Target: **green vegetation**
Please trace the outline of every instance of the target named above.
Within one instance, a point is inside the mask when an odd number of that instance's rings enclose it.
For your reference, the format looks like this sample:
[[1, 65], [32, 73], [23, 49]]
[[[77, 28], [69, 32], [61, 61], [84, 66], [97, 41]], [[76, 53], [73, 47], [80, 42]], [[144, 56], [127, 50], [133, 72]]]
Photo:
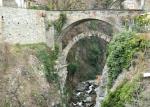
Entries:
[[[89, 39], [91, 40], [85, 40], [85, 42], [81, 41], [81, 44], [85, 44], [83, 46], [87, 48], [87, 60], [86, 60], [89, 66], [90, 66], [94, 69], [90, 69], [92, 70], [88, 72], [87, 71], [88, 75], [85, 75], [87, 76], [83, 78], [90, 79], [95, 79], [95, 76], [99, 74], [100, 73], [101, 73], [103, 65], [104, 61], [103, 63], [104, 59], [103, 59], [105, 56], [105, 48], [104, 50], [101, 43], [100, 45], [100, 41], [97, 37], [93, 37], [91, 38]], [[87, 45], [88, 44], [90, 45]]]
[[145, 15], [134, 16], [136, 17], [132, 18], [128, 16], [124, 18], [123, 18], [122, 22], [123, 20], [123, 24], [128, 31], [129, 29], [136, 32], [141, 32], [139, 33], [143, 32], [141, 33], [149, 31], [148, 29], [150, 25], [150, 17], [149, 19], [148, 14], [143, 14]]
[[[103, 67], [105, 62], [104, 60], [105, 54], [105, 49], [103, 49], [102, 44], [101, 44], [99, 39], [98, 38], [93, 36], [94, 37], [89, 38], [81, 39], [71, 50], [68, 55], [67, 60], [69, 63], [68, 69], [69, 73], [70, 76], [74, 76], [74, 74], [76, 74], [80, 76], [78, 79], [81, 81], [85, 81], [91, 79], [89, 80], [95, 79], [96, 75], [100, 75], [98, 74], [101, 73]], [[80, 47], [80, 49], [78, 48], [77, 50], [77, 47]], [[81, 53], [77, 54], [79, 50], [79, 52]]]
[[124, 69], [128, 69], [130, 66], [134, 54], [139, 51], [143, 51], [148, 45], [148, 40], [146, 40], [141, 36], [143, 35], [137, 35], [137, 32], [140, 32], [145, 30], [146, 29], [142, 27], [149, 26], [150, 24], [150, 19], [147, 18], [147, 15], [141, 15], [143, 16], [138, 16], [134, 18], [134, 25], [130, 28], [132, 28], [131, 30], [127, 29], [127, 30], [116, 35], [115, 35], [113, 39], [109, 45], [108, 50], [108, 55], [107, 64], [109, 68], [109, 73], [108, 71], [109, 76], [109, 80], [108, 85], [110, 87], [112, 86], [114, 81], [123, 70]]
[[50, 50], [45, 44], [34, 44], [30, 45], [17, 45], [16, 44], [17, 48], [18, 51], [22, 49], [20, 48], [24, 48], [31, 49], [33, 52], [41, 62], [44, 66], [44, 70], [45, 74], [46, 77], [48, 82], [58, 82], [58, 77], [57, 79], [58, 75], [56, 74], [55, 73], [54, 65], [55, 63], [56, 58], [57, 60], [58, 52], [58, 47], [56, 46], [54, 50]]
[[33, 91], [31, 94], [32, 94], [32, 96], [34, 99], [37, 105], [37, 106], [42, 107], [46, 107], [47, 105], [46, 101], [43, 95], [40, 94]]
[[4, 107], [11, 107], [11, 101], [10, 103], [9, 99], [5, 99], [6, 100], [2, 103], [5, 103], [0, 106]]
[[98, 2], [102, 3], [103, 8], [108, 8], [113, 1], [114, 0], [101, 0]]
[[134, 18], [134, 24], [132, 29], [137, 32], [147, 32], [147, 28], [145, 28], [150, 26], [150, 17], [149, 19], [147, 14], [143, 14], [145, 15], [141, 15]]
[[54, 27], [57, 32], [58, 36], [60, 34], [63, 27], [66, 22], [67, 18], [65, 13], [61, 13], [59, 17], [56, 21], [53, 22]]
[[88, 55], [88, 59], [91, 65], [96, 66], [98, 64], [99, 56], [100, 54], [101, 56], [102, 52], [97, 43], [92, 43], [94, 44], [90, 45], [89, 54]]
[[34, 6], [30, 6], [29, 9], [44, 10], [47, 10], [48, 11], [52, 9], [48, 6], [50, 5], [36, 5]]
[[109, 75], [109, 79], [108, 86], [110, 87], [112, 86], [114, 81], [123, 70], [124, 69], [128, 69], [130, 67], [132, 59], [133, 59], [133, 55], [137, 52], [139, 51], [143, 51], [147, 45], [148, 41], [143, 38], [141, 38], [143, 37], [135, 34], [137, 33], [129, 31], [125, 31], [115, 36], [109, 45], [108, 50], [108, 55], [107, 64], [109, 68], [108, 75]]
[[[131, 26], [130, 27], [127, 23], [126, 29], [127, 28], [126, 30], [120, 33], [115, 35], [110, 43], [108, 47], [108, 52], [107, 65], [109, 69], [108, 72], [108, 80], [109, 78], [108, 85], [108, 89], [110, 89], [113, 85], [114, 81], [116, 80], [118, 76], [124, 69], [128, 70], [128, 69], [131, 65], [131, 63], [134, 59], [134, 55], [138, 52], [146, 53], [144, 52], [148, 49], [146, 48], [150, 48], [149, 40], [144, 36], [141, 34], [136, 33], [139, 32], [147, 32], [147, 28], [146, 30], [145, 27], [150, 25], [150, 21], [148, 18], [147, 20], [147, 15], [141, 15], [143, 16], [138, 16], [135, 18], [134, 19], [134, 24]], [[125, 107], [125, 104], [133, 103], [132, 102], [136, 96], [137, 92], [139, 94], [141, 91], [141, 85], [139, 81], [140, 79], [138, 72], [129, 79], [124, 80], [114, 91], [110, 91], [102, 103], [102, 107]], [[140, 70], [142, 68], [140, 65]], [[139, 68], [137, 68], [138, 69], [139, 71]]]
[[67, 67], [68, 72], [70, 72], [72, 76], [73, 75], [74, 75], [77, 70], [79, 67], [77, 66], [80, 66], [76, 63], [70, 63]]
[[49, 49], [47, 47], [45, 48], [42, 49], [42, 48], [37, 51], [37, 56], [42, 63], [44, 64], [45, 72], [47, 79], [49, 82], [53, 81], [57, 82], [58, 78], [57, 80], [58, 75], [56, 74], [55, 73], [54, 65], [55, 63], [56, 58], [57, 60], [58, 52], [58, 47], [56, 47], [54, 51], [47, 50]]
[[46, 30], [50, 30], [49, 29], [53, 24], [54, 26], [54, 28], [57, 32], [56, 33], [58, 36], [61, 32], [63, 27], [66, 22], [67, 18], [65, 13], [61, 13], [58, 19], [53, 22], [47, 21], [46, 24]]
[[139, 78], [132, 80], [134, 81], [131, 81], [127, 82], [129, 81], [125, 80], [124, 81], [120, 86], [119, 85], [115, 91], [109, 93], [108, 95], [102, 103], [101, 107], [125, 107], [125, 103], [130, 103], [134, 97], [136, 95], [134, 95], [135, 93], [140, 91], [140, 88], [141, 86], [138, 82], [140, 78], [138, 77]]

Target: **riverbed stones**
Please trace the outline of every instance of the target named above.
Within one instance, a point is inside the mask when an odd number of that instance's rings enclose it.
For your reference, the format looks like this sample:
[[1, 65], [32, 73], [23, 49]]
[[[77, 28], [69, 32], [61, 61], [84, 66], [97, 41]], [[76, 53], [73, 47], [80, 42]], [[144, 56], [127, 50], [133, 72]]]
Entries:
[[82, 82], [78, 84], [73, 93], [73, 98], [71, 100], [70, 107], [94, 107], [94, 106], [96, 102], [96, 94], [95, 90], [98, 86], [96, 85], [94, 81], [84, 81], [86, 82]]

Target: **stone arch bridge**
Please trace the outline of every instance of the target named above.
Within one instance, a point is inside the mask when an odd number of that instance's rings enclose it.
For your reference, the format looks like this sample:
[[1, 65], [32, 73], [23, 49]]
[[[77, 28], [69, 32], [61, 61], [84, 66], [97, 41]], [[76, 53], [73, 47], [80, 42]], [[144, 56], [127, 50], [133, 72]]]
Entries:
[[[0, 38], [2, 38], [3, 42], [7, 42], [11, 44], [26, 44], [41, 43], [45, 43], [51, 48], [53, 48], [55, 43], [55, 30], [53, 24], [47, 31], [46, 27], [47, 23], [51, 23], [58, 19], [60, 14], [62, 13], [62, 12], [66, 14], [67, 18], [67, 20], [62, 30], [62, 31], [61, 35], [65, 35], [63, 33], [65, 32], [67, 28], [72, 26], [73, 25], [77, 22], [95, 19], [98, 20], [102, 21], [112, 26], [113, 30], [113, 32], [117, 32], [122, 30], [123, 29], [123, 25], [124, 19], [129, 19], [140, 14], [144, 14], [144, 11], [138, 10], [115, 10], [111, 9], [105, 10], [89, 10], [75, 11], [77, 10], [71, 11], [50, 11], [40, 10], [24, 9], [16, 8], [4, 7], [0, 7]], [[85, 32], [78, 35], [71, 40], [64, 50], [61, 51], [57, 64], [56, 68], [58, 69], [58, 74], [60, 75], [61, 79], [64, 85], [65, 83], [66, 76], [67, 74], [67, 70], [65, 65], [66, 63], [66, 59], [68, 52], [73, 45], [79, 40], [82, 38], [95, 35], [107, 41], [108, 43], [111, 39], [111, 38], [105, 34], [99, 32], [95, 32], [91, 31], [93, 32]]]
[[110, 42], [111, 41], [111, 37], [103, 33], [96, 31], [88, 31], [90, 32], [85, 32], [80, 34], [76, 36], [71, 40], [70, 40], [68, 44], [63, 50], [60, 54], [57, 61], [56, 60], [56, 65], [55, 67], [60, 78], [60, 80], [63, 87], [65, 85], [68, 71], [67, 70], [67, 64], [68, 66], [66, 59], [71, 48], [80, 40], [88, 37], [95, 36], [107, 42]]
[[52, 11], [38, 10], [26, 9], [16, 8], [4, 7], [0, 7], [0, 25], [2, 26], [0, 32], [1, 30], [1, 35], [3, 35], [3, 40], [6, 42], [13, 44], [19, 43], [20, 44], [29, 44], [42, 42], [46, 43], [49, 47], [53, 47], [55, 42], [54, 40], [55, 30], [53, 26], [50, 27], [49, 30], [45, 30], [47, 29], [45, 28], [47, 23], [52, 23], [59, 18], [59, 16], [62, 12], [66, 14], [67, 18], [67, 20], [63, 28], [62, 32], [71, 25], [75, 25], [73, 24], [80, 21], [95, 19], [100, 20], [109, 24], [113, 26], [113, 29], [117, 30], [121, 30], [123, 26], [123, 19], [130, 18], [140, 14], [144, 13], [144, 11], [138, 10], [122, 10], [124, 11], [118, 10], [110, 10], [112, 9], [104, 10], [89, 10], [75, 11], [77, 10], [71, 11]]

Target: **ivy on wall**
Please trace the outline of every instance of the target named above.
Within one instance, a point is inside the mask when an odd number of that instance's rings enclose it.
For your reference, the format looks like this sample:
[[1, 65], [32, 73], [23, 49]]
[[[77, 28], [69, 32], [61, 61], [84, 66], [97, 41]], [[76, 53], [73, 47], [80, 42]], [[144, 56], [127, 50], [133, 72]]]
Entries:
[[[109, 77], [108, 86], [111, 87], [112, 87], [113, 83], [118, 76], [123, 70], [124, 69], [128, 69], [130, 67], [132, 59], [134, 54], [139, 51], [143, 51], [148, 45], [148, 40], [147, 40], [141, 35], [137, 35], [137, 32], [145, 31], [146, 30], [142, 27], [149, 26], [150, 24], [150, 20], [148, 17], [147, 19], [147, 14], [145, 15], [137, 16], [131, 20], [134, 20], [134, 22], [130, 29], [127, 28], [126, 30], [118, 34], [114, 35], [113, 39], [110, 43], [108, 47], [108, 53], [107, 64], [109, 68], [109, 72], [108, 73]], [[128, 26], [129, 28], [129, 25]]]
[[65, 13], [61, 13], [59, 16], [59, 18], [53, 22], [51, 22], [47, 20], [46, 23], [46, 30], [50, 30], [48, 29], [52, 26], [54, 26], [54, 28], [56, 31], [56, 35], [59, 35], [61, 32], [63, 27], [66, 22], [67, 18]]
[[[147, 18], [147, 15], [144, 15], [140, 16], [136, 16], [135, 18], [131, 19], [127, 18], [126, 22], [125, 23], [125, 31], [122, 32], [118, 34], [115, 34], [112, 41], [110, 43], [108, 47], [108, 52], [107, 65], [109, 69], [108, 72], [108, 80], [109, 78], [108, 85], [108, 89], [111, 89], [115, 80], [116, 80], [118, 76], [124, 69], [128, 69], [131, 65], [131, 63], [134, 58], [135, 53], [140, 52], [145, 53], [145, 52], [149, 47], [150, 49], [150, 43], [148, 39], [144, 36], [141, 35], [143, 34], [137, 34], [140, 32], [147, 32], [147, 28], [146, 30], [145, 27], [150, 25], [150, 19]], [[114, 91], [110, 91], [106, 97], [105, 98], [101, 105], [101, 107], [126, 107], [125, 104], [129, 104], [133, 102], [135, 97], [138, 97], [134, 95], [136, 94], [137, 96], [137, 93], [140, 94], [141, 90], [140, 77], [137, 72], [136, 74], [132, 76], [131, 80], [129, 80], [125, 79]], [[132, 21], [135, 23], [128, 23]]]
[[132, 59], [133, 59], [133, 55], [137, 52], [139, 51], [143, 51], [147, 45], [148, 43], [148, 41], [143, 38], [141, 38], [143, 37], [135, 34], [137, 33], [130, 31], [126, 31], [122, 32], [120, 34], [116, 35], [115, 36], [109, 45], [108, 50], [108, 55], [107, 64], [109, 68], [108, 74], [109, 76], [108, 86], [111, 87], [112, 87], [113, 83], [118, 76], [123, 70], [124, 69], [128, 69], [130, 67]]
[[58, 36], [61, 32], [63, 27], [66, 22], [67, 18], [65, 13], [61, 13], [59, 17], [56, 21], [53, 22], [54, 27], [57, 32]]

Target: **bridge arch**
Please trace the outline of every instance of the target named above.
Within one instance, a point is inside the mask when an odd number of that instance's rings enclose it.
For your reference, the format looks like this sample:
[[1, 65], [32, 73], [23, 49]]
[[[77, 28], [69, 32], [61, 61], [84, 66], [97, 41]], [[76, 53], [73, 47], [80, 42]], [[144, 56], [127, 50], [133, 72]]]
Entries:
[[91, 31], [87, 32], [81, 33], [74, 37], [73, 38], [71, 41], [69, 41], [68, 45], [63, 49], [61, 54], [59, 55], [56, 66], [55, 66], [57, 70], [58, 75], [59, 75], [62, 86], [63, 88], [65, 85], [66, 81], [68, 72], [67, 69], [68, 64], [67, 63], [67, 59], [66, 61], [69, 52], [70, 50], [78, 41], [87, 37], [95, 36], [99, 38], [104, 40], [105, 41], [109, 43], [111, 40], [111, 36], [109, 36], [101, 32], [95, 31]]
[[[66, 27], [64, 27], [61, 34], [59, 35], [58, 39], [58, 43], [60, 46], [60, 50], [62, 53], [62, 50], [66, 47], [69, 42], [69, 40], [65, 45], [63, 40], [66, 38], [70, 38], [71, 41], [73, 38], [74, 37], [77, 35], [79, 35], [81, 33], [87, 32], [90, 30], [88, 29], [87, 31], [86, 27], [84, 30], [84, 28], [80, 29], [80, 30], [79, 32], [75, 31], [76, 33], [73, 35], [68, 33], [71, 32], [74, 28], [76, 31], [76, 26], [77, 26], [84, 23], [92, 21], [97, 21], [95, 22], [100, 23], [101, 26], [98, 30], [103, 33], [103, 34], [112, 36], [113, 33], [121, 31], [117, 28], [116, 27], [116, 26], [111, 23], [104, 21], [106, 20], [101, 20], [94, 18], [84, 18], [86, 19], [82, 19], [72, 23]], [[111, 32], [111, 35], [110, 33], [108, 34], [107, 32]]]
[[91, 31], [83, 33], [82, 33], [74, 37], [65, 48], [64, 50], [63, 48], [62, 55], [63, 56], [65, 56], [64, 59], [65, 62], [69, 51], [74, 45], [75, 44], [81, 39], [88, 37], [95, 36], [106, 41], [106, 42], [110, 42], [111, 38], [111, 37], [103, 33], [95, 31]]
[[114, 29], [118, 31], [121, 30], [120, 24], [121, 26], [119, 14], [112, 14], [110, 10], [110, 12], [108, 11], [102, 11], [104, 12], [100, 11], [90, 11], [82, 12], [80, 11], [75, 17], [73, 14], [73, 16], [69, 14], [67, 15], [68, 21], [64, 27], [63, 30], [64, 30], [68, 27], [77, 23], [78, 23], [90, 20], [95, 20], [104, 22], [113, 26]]

